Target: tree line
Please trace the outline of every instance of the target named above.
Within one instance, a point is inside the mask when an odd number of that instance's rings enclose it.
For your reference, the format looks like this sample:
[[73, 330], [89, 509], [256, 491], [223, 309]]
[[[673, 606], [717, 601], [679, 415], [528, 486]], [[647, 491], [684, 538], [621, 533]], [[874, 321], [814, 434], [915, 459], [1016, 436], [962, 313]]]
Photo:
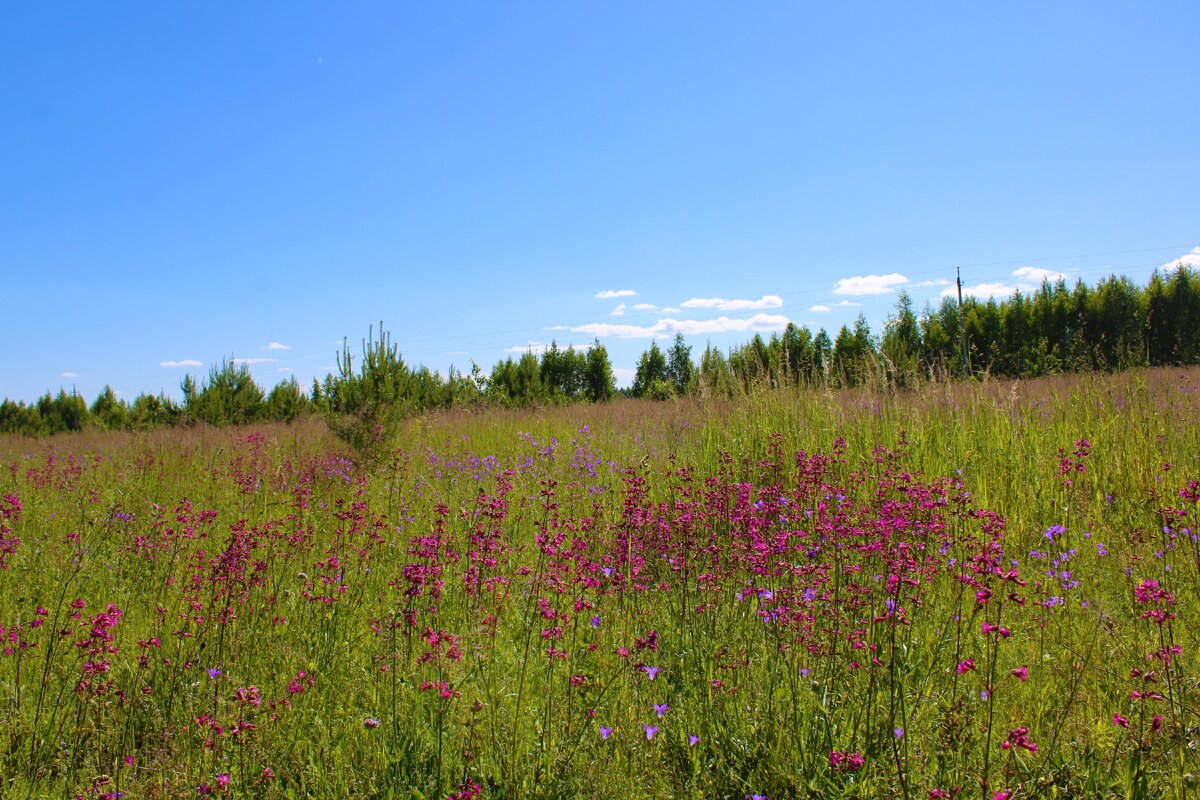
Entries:
[[518, 406], [579, 402], [604, 402], [620, 395], [658, 399], [686, 396], [734, 396], [764, 387], [869, 385], [904, 388], [930, 381], [979, 377], [1028, 378], [1071, 372], [1200, 363], [1200, 275], [1184, 266], [1169, 274], [1155, 272], [1144, 287], [1125, 277], [1111, 276], [1090, 287], [1087, 283], [1044, 282], [1038, 290], [1004, 299], [947, 298], [917, 314], [908, 295], [902, 292], [880, 335], [874, 335], [863, 315], [833, 335], [793, 324], [765, 339], [760, 334], [724, 353], [708, 344], [697, 360], [681, 333], [665, 350], [655, 341], [640, 356], [632, 386], [618, 392], [607, 351], [598, 339], [586, 348], [558, 346], [506, 358], [486, 373], [475, 363], [468, 374], [451, 368], [446, 375], [406, 363], [387, 331], [371, 329], [357, 358], [346, 344], [338, 355], [338, 371], [304, 389], [293, 376], [267, 391], [256, 383], [245, 363], [226, 358], [199, 381], [189, 374], [181, 383], [182, 400], [143, 392], [130, 403], [106, 386], [90, 404], [73, 392], [48, 393], [33, 403], [0, 401], [0, 432], [40, 435], [87, 429], [141, 429], [182, 424], [235, 425], [266, 421], [290, 421], [306, 414], [323, 414], [333, 429], [357, 447], [366, 448], [399, 419], [414, 413], [465, 406]]
[[1200, 274], [1182, 266], [1169, 274], [1155, 272], [1144, 287], [1125, 277], [1111, 276], [1092, 286], [1080, 281], [1069, 287], [1065, 280], [1043, 283], [1039, 289], [1026, 295], [1018, 291], [1005, 300], [944, 297], [936, 308], [928, 303], [918, 316], [908, 295], [902, 291], [881, 335], [875, 337], [863, 315], [833, 336], [793, 324], [765, 339], [760, 335], [724, 353], [708, 345], [693, 365], [689, 348], [679, 335], [665, 353], [654, 343], [640, 358], [631, 394], [642, 397], [737, 395], [763, 386], [910, 387], [926, 382], [964, 378], [1033, 378], [1056, 374], [1200, 363]]

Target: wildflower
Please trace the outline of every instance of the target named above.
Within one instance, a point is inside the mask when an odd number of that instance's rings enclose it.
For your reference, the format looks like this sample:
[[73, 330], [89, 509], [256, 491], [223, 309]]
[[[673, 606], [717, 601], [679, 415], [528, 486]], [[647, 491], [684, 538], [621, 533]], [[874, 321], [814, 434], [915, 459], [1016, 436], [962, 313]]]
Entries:
[[1007, 750], [1014, 747], [1027, 749], [1031, 754], [1036, 754], [1037, 750], [1037, 745], [1028, 738], [1028, 727], [1019, 727], [1010, 731], [1007, 738], [1001, 745], [1002, 749]]
[[598, 628], [600, 624], [600, 616], [592, 616], [590, 622], [592, 628]]
[[647, 724], [643, 726], [647, 740], [652, 740], [656, 734], [660, 730], [659, 726], [654, 726]]
[[363, 722], [364, 727], [369, 729], [378, 728], [381, 722], [376, 718], [368, 717]]
[[688, 741], [689, 747], [695, 747], [699, 741], [699, 737], [693, 734], [688, 734]]
[[660, 669], [660, 667], [652, 666], [647, 666], [643, 665], [641, 668], [647, 675], [649, 680], [654, 680], [656, 676]]
[[1017, 677], [1022, 682], [1026, 682], [1028, 677], [1028, 668], [1024, 665], [1011, 670], [1011, 674]]
[[661, 704], [653, 704], [653, 707], [657, 715], [657, 717], [662, 718], [669, 709], [669, 704], [665, 703]]
[[225, 792], [229, 787], [231, 780], [229, 773], [222, 773], [217, 776], [216, 781], [218, 789], [222, 792]]
[[604, 726], [600, 726], [599, 732], [602, 739], [608, 739], [611, 735], [613, 731], [613, 728]]
[[976, 668], [975, 662], [971, 659], [968, 658], [959, 663], [956, 667], [957, 674], [961, 675]]
[[208, 668], [206, 671], [209, 677], [214, 680], [224, 673], [218, 668], [214, 667], [212, 668]]
[[1113, 724], [1119, 727], [1125, 728], [1129, 728], [1130, 724], [1128, 719], [1118, 713], [1114, 713], [1112, 720]]
[[905, 734], [905, 730], [900, 727], [896, 727], [892, 730], [896, 739], [901, 739]]

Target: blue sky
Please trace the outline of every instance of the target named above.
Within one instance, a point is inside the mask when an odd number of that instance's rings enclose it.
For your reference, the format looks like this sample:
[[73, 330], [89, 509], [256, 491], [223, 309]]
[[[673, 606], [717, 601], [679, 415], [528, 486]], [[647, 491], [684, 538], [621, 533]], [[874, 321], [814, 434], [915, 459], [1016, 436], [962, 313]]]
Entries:
[[129, 400], [144, 390], [178, 395], [178, 381], [228, 357], [246, 359], [265, 388], [293, 373], [304, 384], [331, 371], [343, 336], [356, 352], [369, 327], [382, 319], [408, 361], [440, 370], [492, 365], [529, 345], [604, 342], [624, 383], [651, 338], [684, 331], [696, 354], [709, 342], [723, 349], [791, 321], [834, 332], [863, 312], [877, 333], [903, 287], [920, 307], [939, 298], [960, 265], [966, 286], [1002, 295], [1051, 273], [1093, 282], [1115, 271], [1143, 282], [1157, 266], [1185, 258], [1200, 265], [1200, 137], [1195, 133], [1200, 77], [1195, 51], [1200, 5], [1190, 1], [1143, 4], [1097, 2], [929, 3], [239, 3], [7, 4], [0, 12], [0, 337], [0, 396], [29, 401], [62, 385], [92, 399], [107, 382]]

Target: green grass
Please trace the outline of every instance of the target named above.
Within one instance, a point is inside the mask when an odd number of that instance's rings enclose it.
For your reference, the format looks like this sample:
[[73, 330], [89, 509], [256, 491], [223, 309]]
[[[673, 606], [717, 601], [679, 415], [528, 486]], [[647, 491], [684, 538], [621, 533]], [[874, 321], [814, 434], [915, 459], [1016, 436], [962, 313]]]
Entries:
[[0, 795], [7, 797], [197, 797], [344, 797], [443, 798], [479, 786], [480, 797], [928, 797], [959, 789], [958, 797], [1193, 797], [1200, 738], [1200, 562], [1194, 481], [1200, 480], [1200, 369], [976, 385], [934, 385], [909, 393], [764, 392], [742, 400], [617, 403], [492, 413], [456, 412], [410, 420], [397, 435], [390, 458], [360, 471], [320, 424], [0, 440], [5, 541], [17, 540], [0, 575], [0, 626], [11, 653], [0, 656]]

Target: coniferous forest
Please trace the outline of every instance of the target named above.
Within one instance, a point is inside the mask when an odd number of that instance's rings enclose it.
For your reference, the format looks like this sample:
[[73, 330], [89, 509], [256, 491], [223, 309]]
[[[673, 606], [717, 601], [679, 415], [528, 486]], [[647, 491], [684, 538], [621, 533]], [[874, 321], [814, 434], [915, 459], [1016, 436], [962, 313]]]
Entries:
[[63, 388], [30, 404], [6, 399], [0, 404], [0, 432], [39, 435], [88, 429], [141, 429], [182, 424], [235, 425], [263, 421], [290, 421], [311, 413], [326, 415], [335, 431], [356, 445], [366, 444], [388, 420], [432, 410], [468, 406], [513, 407], [608, 400], [620, 395], [649, 398], [738, 396], [760, 388], [799, 386], [909, 388], [932, 381], [992, 378], [1030, 378], [1069, 373], [1200, 363], [1200, 273], [1183, 266], [1167, 273], [1155, 272], [1144, 287], [1123, 276], [1111, 276], [1095, 284], [1046, 281], [1037, 291], [1001, 300], [947, 297], [918, 311], [903, 291], [881, 332], [872, 331], [864, 316], [833, 334], [792, 324], [766, 338], [760, 334], [725, 353], [709, 345], [697, 354], [680, 333], [665, 349], [655, 342], [640, 356], [632, 386], [618, 392], [607, 351], [598, 339], [586, 348], [551, 346], [539, 355], [531, 351], [495, 364], [489, 374], [474, 363], [469, 373], [451, 368], [446, 376], [421, 365], [409, 365], [382, 325], [371, 329], [359, 355], [345, 345], [338, 358], [338, 372], [305, 388], [292, 378], [266, 390], [255, 382], [247, 365], [228, 358], [198, 382], [189, 374], [181, 384], [182, 399], [145, 393], [128, 402], [106, 386], [92, 402]]

